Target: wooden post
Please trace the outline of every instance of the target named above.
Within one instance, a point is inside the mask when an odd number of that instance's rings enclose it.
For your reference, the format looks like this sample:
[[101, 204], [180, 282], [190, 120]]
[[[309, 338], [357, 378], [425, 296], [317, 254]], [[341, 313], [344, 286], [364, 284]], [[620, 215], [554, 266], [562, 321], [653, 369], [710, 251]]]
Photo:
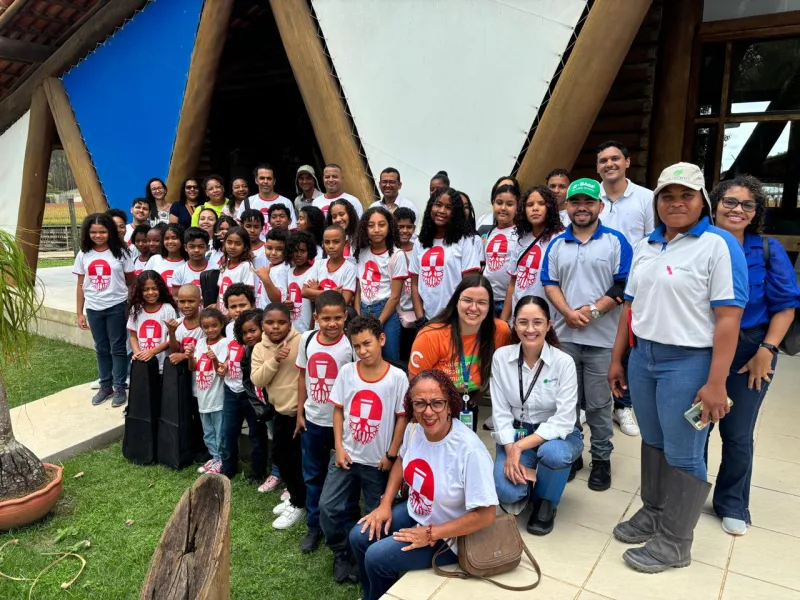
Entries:
[[554, 168], [571, 169], [581, 150], [615, 78], [651, 4], [651, 0], [596, 0], [592, 7], [557, 83], [517, 173], [517, 177], [523, 187], [542, 184], [547, 173]]
[[42, 224], [46, 198], [48, 176], [55, 128], [53, 118], [43, 89], [39, 86], [33, 95], [30, 110], [30, 117], [23, 169], [22, 186], [16, 233], [16, 238], [22, 249], [29, 267], [36, 273]]
[[179, 198], [181, 182], [187, 177], [194, 176], [202, 151], [217, 71], [227, 36], [228, 25], [235, 0], [207, 0], [204, 4], [192, 55], [182, 107], [167, 180], [168, 195], [167, 199], [175, 203]]
[[345, 111], [345, 106], [333, 77], [307, 0], [269, 0], [291, 66], [318, 141], [326, 162], [334, 162], [342, 166], [344, 177], [343, 187], [346, 192], [358, 197], [365, 209], [374, 201], [374, 186], [351, 130], [351, 123]]
[[682, 160], [687, 109], [690, 104], [689, 98], [693, 48], [697, 28], [702, 20], [703, 0], [675, 0], [664, 3], [658, 53], [653, 117], [650, 128], [650, 147], [647, 180], [650, 187], [655, 187], [660, 173], [666, 167]]
[[62, 82], [56, 78], [47, 78], [42, 84], [69, 164], [88, 213], [103, 212], [108, 209], [106, 198], [81, 133]]
[[73, 257], [76, 257], [78, 252], [80, 243], [78, 236], [78, 229], [77, 225], [74, 201], [74, 197], [69, 197], [67, 200], [70, 223], [70, 239], [73, 253]]

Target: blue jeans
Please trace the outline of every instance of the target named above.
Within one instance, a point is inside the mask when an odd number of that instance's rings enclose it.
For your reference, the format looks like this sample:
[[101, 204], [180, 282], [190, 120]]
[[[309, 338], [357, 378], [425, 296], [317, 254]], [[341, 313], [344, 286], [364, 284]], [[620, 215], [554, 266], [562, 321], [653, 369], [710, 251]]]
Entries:
[[496, 300], [494, 304], [494, 314], [495, 318], [500, 318], [501, 313], [503, 308], [505, 304], [505, 300]]
[[[273, 449], [272, 459], [272, 463], [270, 475], [280, 478], [280, 473], [277, 465], [274, 460], [274, 451]], [[268, 430], [270, 439], [274, 439], [274, 420], [266, 421], [266, 429]]]
[[128, 339], [126, 312], [126, 301], [103, 310], [86, 309], [88, 323], [93, 337], [97, 359], [100, 384], [101, 388], [107, 388], [112, 387], [117, 390], [124, 390], [128, 373], [129, 363], [126, 344]]
[[[632, 404], [629, 387], [623, 390], [623, 394], [621, 398], [614, 397], [614, 409], [625, 408], [631, 408]], [[622, 365], [624, 370], [626, 381], [628, 380], [628, 368], [631, 351], [629, 348], [624, 354], [622, 358]]]
[[704, 456], [708, 428], [698, 431], [684, 418], [684, 412], [691, 407], [698, 391], [707, 381], [711, 363], [712, 348], [693, 348], [660, 344], [639, 338], [631, 354], [628, 371], [631, 396], [643, 442], [664, 452], [667, 463], [705, 482], [707, 474]]
[[220, 450], [222, 431], [223, 411], [219, 410], [214, 412], [204, 413], [200, 413], [204, 436], [204, 442], [213, 460], [220, 460]]
[[[399, 317], [395, 310], [383, 325], [383, 328], [386, 339], [382, 354], [385, 360], [390, 361], [400, 361], [400, 343], [401, 325]], [[387, 301], [383, 301], [370, 305], [361, 304], [361, 310], [362, 314], [368, 314], [379, 318], [385, 306]]]
[[348, 470], [336, 466], [334, 457], [331, 457], [327, 475], [320, 500], [320, 521], [327, 545], [335, 555], [345, 554], [348, 534], [360, 517], [359, 502], [363, 492], [365, 515], [371, 512], [377, 507], [386, 488], [388, 473], [374, 467], [352, 462]]
[[334, 448], [333, 428], [319, 426], [306, 419], [306, 429], [301, 435], [302, 457], [302, 467], [303, 477], [306, 487], [307, 526], [309, 530], [321, 530], [319, 504], [328, 469], [331, 456], [331, 452]]
[[[563, 440], [557, 439], [547, 441], [535, 448], [522, 451], [520, 463], [527, 468], [537, 468], [536, 482], [533, 488], [533, 497], [549, 500], [555, 508], [559, 502], [566, 484], [572, 462], [581, 456], [584, 446], [580, 430], [576, 428]], [[499, 501], [504, 504], [512, 504], [526, 499], [530, 492], [531, 483], [514, 484], [505, 477], [504, 470], [506, 452], [503, 445], [497, 444], [494, 467], [494, 480]], [[536, 429], [529, 424], [526, 428], [529, 436]]]
[[266, 478], [266, 429], [264, 423], [258, 420], [245, 391], [237, 393], [231, 390], [227, 385], [223, 384], [224, 392], [224, 397], [222, 417], [222, 436], [220, 450], [222, 464], [222, 473], [229, 477], [235, 476], [238, 470], [239, 447], [238, 442], [243, 420], [247, 420], [249, 438], [251, 445], [251, 458], [249, 478], [261, 482]]
[[[735, 403], [729, 413], [717, 424], [722, 441], [722, 456], [713, 496], [713, 507], [718, 516], [739, 519], [751, 524], [749, 505], [750, 484], [754, 455], [753, 438], [754, 430], [759, 410], [770, 385], [762, 381], [760, 391], [748, 389], [748, 373], [736, 373], [753, 357], [766, 334], [766, 328], [755, 328], [741, 331], [739, 341], [726, 384], [728, 397]], [[777, 362], [777, 355], [772, 362], [773, 371]], [[708, 428], [711, 432], [713, 424]]]
[[[431, 562], [434, 554], [446, 541], [440, 540], [432, 547], [428, 546], [408, 551], [401, 550], [409, 544], [395, 541], [391, 534], [401, 529], [416, 527], [418, 523], [409, 516], [406, 502], [395, 506], [392, 511], [392, 519], [389, 536], [385, 536], [382, 530], [380, 541], [375, 537], [370, 542], [369, 531], [361, 533], [362, 524], [354, 526], [349, 535], [350, 548], [357, 563], [363, 600], [376, 600], [382, 597], [404, 572], [431, 568]], [[437, 565], [449, 565], [457, 563], [457, 556], [449, 549], [437, 558]]]

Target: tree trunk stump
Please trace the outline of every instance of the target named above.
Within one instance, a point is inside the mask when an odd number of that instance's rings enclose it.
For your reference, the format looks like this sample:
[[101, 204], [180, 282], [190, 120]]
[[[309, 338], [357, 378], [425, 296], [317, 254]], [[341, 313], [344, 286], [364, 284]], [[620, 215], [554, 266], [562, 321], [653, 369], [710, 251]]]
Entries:
[[141, 591], [140, 600], [228, 600], [230, 596], [229, 582], [230, 578], [230, 482], [226, 477], [215, 474], [203, 474], [184, 494], [167, 524], [151, 561], [147, 577]]

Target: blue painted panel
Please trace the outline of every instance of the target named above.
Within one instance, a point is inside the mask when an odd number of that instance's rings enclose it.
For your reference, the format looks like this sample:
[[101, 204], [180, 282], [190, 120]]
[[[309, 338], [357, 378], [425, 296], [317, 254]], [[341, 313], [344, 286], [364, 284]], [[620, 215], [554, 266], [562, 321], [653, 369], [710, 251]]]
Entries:
[[63, 76], [63, 82], [110, 205], [128, 211], [132, 198], [143, 195], [146, 181], [153, 176], [166, 179], [175, 138], [197, 29], [204, 0], [153, 0], [110, 38]]

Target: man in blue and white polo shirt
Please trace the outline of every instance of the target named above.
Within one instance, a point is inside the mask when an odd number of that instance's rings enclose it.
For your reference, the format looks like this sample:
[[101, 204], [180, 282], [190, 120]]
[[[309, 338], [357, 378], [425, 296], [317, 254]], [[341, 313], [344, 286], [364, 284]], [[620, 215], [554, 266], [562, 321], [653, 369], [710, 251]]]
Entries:
[[592, 470], [587, 484], [591, 490], [600, 491], [609, 489], [611, 481], [610, 457], [612, 450], [613, 425], [610, 406], [612, 401], [607, 376], [620, 315], [625, 283], [631, 262], [632, 250], [624, 235], [603, 225], [598, 218], [603, 207], [599, 182], [589, 179], [580, 179], [571, 183], [567, 192], [566, 208], [572, 224], [552, 241], [545, 254], [541, 274], [541, 280], [548, 298], [555, 308], [554, 325], [564, 351], [572, 356], [577, 368], [579, 408], [582, 404], [591, 433]]

